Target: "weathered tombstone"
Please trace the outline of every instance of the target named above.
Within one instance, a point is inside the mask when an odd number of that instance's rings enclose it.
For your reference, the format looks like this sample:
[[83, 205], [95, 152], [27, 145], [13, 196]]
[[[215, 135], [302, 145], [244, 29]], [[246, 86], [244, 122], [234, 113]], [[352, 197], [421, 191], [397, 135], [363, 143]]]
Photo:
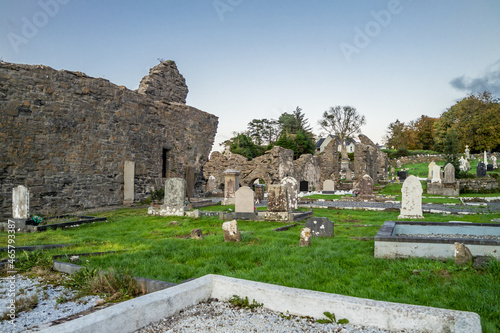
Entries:
[[194, 190], [195, 185], [194, 172], [192, 167], [187, 165], [185, 174], [186, 186], [187, 197], [190, 199], [194, 197], [195, 193], [195, 188]]
[[441, 166], [437, 165], [434, 165], [432, 172], [432, 176], [431, 183], [442, 183], [441, 174]]
[[329, 179], [328, 179], [323, 182], [323, 189], [322, 191], [323, 193], [328, 192], [334, 192], [335, 190], [335, 182], [333, 180]]
[[255, 193], [250, 187], [246, 186], [242, 186], [236, 191], [235, 196], [235, 209], [236, 217], [234, 218], [241, 219], [254, 219], [256, 214], [255, 213]]
[[469, 264], [473, 259], [471, 252], [468, 247], [461, 243], [456, 242], [455, 244], [454, 242], [454, 249], [455, 247], [454, 254], [455, 264], [458, 265], [462, 265]]
[[286, 186], [280, 185], [270, 185], [268, 192], [268, 199], [267, 208], [268, 212], [288, 212], [289, 210], [287, 194], [287, 190]]
[[467, 161], [462, 155], [459, 160], [460, 166], [459, 165], [460, 171], [465, 172], [467, 172], [468, 171], [467, 166]]
[[373, 181], [372, 177], [365, 173], [359, 183], [359, 187], [360, 191], [359, 198], [365, 200], [374, 199], [375, 197], [373, 194]]
[[124, 195], [123, 204], [125, 205], [129, 205], [133, 203], [134, 201], [134, 189], [135, 167], [135, 162], [133, 161], [125, 161], [124, 164]]
[[221, 204], [224, 205], [232, 205], [235, 203], [234, 199], [235, 193], [239, 188], [239, 178], [240, 172], [236, 170], [232, 169], [229, 169], [224, 172], [225, 181], [224, 192], [224, 198]]
[[465, 148], [465, 153], [466, 159], [470, 159], [470, 150], [468, 145], [466, 145]]
[[349, 182], [353, 180], [353, 173], [351, 169], [349, 168], [348, 167], [345, 171], [346, 176], [345, 179], [348, 183]]
[[493, 155], [492, 157], [491, 155], [491, 160], [493, 168], [494, 169], [496, 170], [497, 168], [498, 170], [497, 157]]
[[395, 170], [394, 166], [391, 166], [390, 171], [391, 175], [395, 175]]
[[334, 237], [334, 223], [325, 217], [311, 217], [305, 222], [305, 227], [310, 229], [311, 235], [317, 237]]
[[486, 176], [486, 165], [481, 161], [479, 161], [476, 168], [476, 176], [480, 178]]
[[299, 246], [304, 247], [311, 246], [311, 231], [308, 227], [301, 229]]
[[484, 161], [483, 161], [485, 165], [488, 165], [488, 160], [487, 153], [485, 150], [483, 156], [484, 154]]
[[209, 192], [214, 192], [216, 190], [217, 186], [216, 180], [215, 176], [211, 175], [210, 175], [206, 185], [206, 192], [211, 193]]
[[254, 190], [255, 194], [256, 202], [261, 203], [264, 199], [265, 185], [259, 184], [255, 184], [254, 186]]
[[237, 220], [232, 220], [234, 221], [224, 222], [222, 226], [224, 239], [225, 242], [239, 242], [241, 239], [240, 233], [238, 227]]
[[203, 234], [201, 229], [197, 228], [191, 231], [191, 239], [195, 239], [202, 240], [203, 238]]
[[169, 216], [184, 216], [185, 209], [186, 187], [186, 181], [181, 178], [168, 178], [165, 182], [165, 192], [164, 203], [159, 209], [152, 207], [148, 207], [148, 214], [152, 215]]
[[418, 178], [413, 175], [410, 175], [403, 184], [402, 189], [402, 199], [400, 213], [397, 219], [404, 219], [423, 218], [422, 211], [422, 186]]
[[398, 171], [397, 173], [399, 181], [402, 182], [406, 181], [405, 180], [408, 176], [408, 171]]
[[434, 168], [436, 165], [437, 164], [433, 161], [431, 161], [428, 166], [428, 175], [427, 179], [430, 181], [433, 177], [433, 172]]
[[444, 171], [444, 183], [455, 183], [455, 167], [450, 163], [449, 163], [445, 166]]
[[296, 210], [298, 206], [298, 193], [299, 185], [298, 181], [294, 178], [289, 176], [284, 178], [281, 181], [281, 185], [285, 186], [287, 190], [286, 192], [287, 194], [288, 206], [289, 210]]
[[28, 188], [22, 185], [20, 185], [13, 189], [12, 194], [12, 215], [14, 219], [20, 219], [25, 220], [29, 218], [29, 192]]
[[402, 167], [402, 163], [401, 160], [398, 159], [396, 162], [396, 166], [397, 168], [401, 168]]

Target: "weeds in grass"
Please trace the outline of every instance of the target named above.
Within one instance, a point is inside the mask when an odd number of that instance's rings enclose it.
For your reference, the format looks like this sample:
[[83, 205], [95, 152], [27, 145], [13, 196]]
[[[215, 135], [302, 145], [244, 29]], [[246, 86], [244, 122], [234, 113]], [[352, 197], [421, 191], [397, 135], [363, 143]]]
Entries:
[[242, 298], [237, 295], [233, 295], [231, 299], [229, 299], [229, 303], [238, 308], [250, 309], [252, 312], [255, 308], [262, 307], [264, 303], [257, 303], [255, 299], [252, 300], [252, 303], [249, 302], [248, 297]]
[[50, 255], [47, 254], [42, 251], [33, 251], [29, 252], [24, 250], [19, 256], [15, 263], [15, 266], [18, 272], [26, 272], [37, 266], [46, 269], [51, 269], [53, 265], [53, 261]]
[[349, 320], [344, 318], [342, 319], [337, 320], [335, 314], [333, 313], [327, 312], [322, 313], [328, 318], [326, 319], [318, 319], [316, 322], [323, 324], [326, 324], [333, 323], [341, 325], [341, 324], [345, 324], [349, 323]]
[[[25, 312], [31, 311], [31, 310], [37, 306], [38, 302], [38, 295], [36, 294], [31, 295], [33, 296], [26, 296], [16, 297], [14, 304], [16, 313]], [[9, 311], [0, 314], [0, 321], [10, 319], [10, 315]]]

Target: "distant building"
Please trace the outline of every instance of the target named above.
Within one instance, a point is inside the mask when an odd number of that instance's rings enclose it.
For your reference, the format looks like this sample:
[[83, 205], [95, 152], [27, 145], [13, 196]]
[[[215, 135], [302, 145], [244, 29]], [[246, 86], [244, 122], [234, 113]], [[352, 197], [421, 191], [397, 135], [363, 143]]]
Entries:
[[[325, 148], [332, 140], [336, 140], [339, 153], [341, 150], [341, 140], [336, 136], [329, 135], [325, 138], [320, 138], [316, 143], [316, 154], [319, 154], [323, 152]], [[355, 145], [356, 143], [353, 138], [349, 138], [345, 140], [345, 142], [347, 153], [354, 153], [355, 149]]]

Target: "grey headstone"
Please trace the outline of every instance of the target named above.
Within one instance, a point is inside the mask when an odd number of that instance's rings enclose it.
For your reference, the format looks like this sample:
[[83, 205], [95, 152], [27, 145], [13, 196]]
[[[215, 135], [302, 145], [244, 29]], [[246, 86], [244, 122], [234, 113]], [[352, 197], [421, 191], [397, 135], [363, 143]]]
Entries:
[[325, 217], [313, 217], [306, 220], [305, 226], [311, 230], [311, 235], [315, 237], [334, 237], [334, 223]]
[[235, 213], [254, 213], [255, 203], [255, 193], [251, 188], [247, 186], [243, 186], [238, 189], [235, 193]]
[[326, 191], [331, 192], [335, 191], [335, 182], [333, 180], [329, 179], [328, 179], [323, 182], [323, 191]]
[[288, 209], [293, 211], [297, 209], [298, 205], [298, 196], [299, 184], [297, 180], [295, 178], [291, 177], [286, 177], [281, 180], [281, 185], [285, 186], [287, 190]]
[[267, 210], [270, 212], [288, 212], [289, 210], [288, 205], [287, 190], [286, 186], [280, 185], [269, 185], [268, 196]]
[[367, 174], [365, 174], [362, 178], [359, 183], [360, 191], [360, 195], [372, 195], [373, 193], [373, 179]]
[[232, 205], [236, 202], [234, 200], [235, 196], [235, 192], [239, 189], [240, 185], [239, 182], [239, 178], [240, 172], [236, 170], [232, 169], [229, 169], [224, 172], [225, 181], [224, 192], [224, 198], [222, 202], [222, 205]]
[[125, 161], [124, 164], [124, 195], [123, 204], [125, 205], [129, 205], [133, 203], [134, 201], [134, 190], [135, 168], [135, 162], [133, 161]]
[[181, 178], [168, 178], [165, 182], [165, 190], [164, 205], [170, 207], [185, 206], [186, 190], [186, 181]]
[[20, 185], [13, 189], [12, 196], [12, 217], [15, 219], [29, 219], [29, 192], [28, 188], [22, 185]]
[[444, 183], [455, 183], [455, 167], [450, 163], [449, 163], [445, 166], [444, 171]]
[[481, 161], [479, 161], [476, 168], [476, 173], [477, 177], [485, 177], [487, 169], [485, 164]]

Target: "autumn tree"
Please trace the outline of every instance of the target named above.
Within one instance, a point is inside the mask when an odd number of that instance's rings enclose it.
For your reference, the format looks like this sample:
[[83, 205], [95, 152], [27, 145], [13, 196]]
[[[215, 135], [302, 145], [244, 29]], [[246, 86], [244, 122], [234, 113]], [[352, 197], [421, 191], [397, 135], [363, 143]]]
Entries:
[[355, 107], [348, 106], [335, 106], [324, 112], [321, 120], [318, 121], [318, 124], [331, 135], [337, 136], [341, 143], [341, 147], [342, 159], [346, 160], [348, 157], [345, 142], [347, 139], [360, 132], [360, 128], [365, 124], [365, 116], [358, 113]]
[[413, 124], [413, 128], [415, 133], [417, 142], [416, 143], [417, 149], [421, 149], [428, 150], [432, 149], [434, 145], [434, 126], [438, 118], [434, 118], [426, 116], [427, 115], [423, 115], [417, 119]]

